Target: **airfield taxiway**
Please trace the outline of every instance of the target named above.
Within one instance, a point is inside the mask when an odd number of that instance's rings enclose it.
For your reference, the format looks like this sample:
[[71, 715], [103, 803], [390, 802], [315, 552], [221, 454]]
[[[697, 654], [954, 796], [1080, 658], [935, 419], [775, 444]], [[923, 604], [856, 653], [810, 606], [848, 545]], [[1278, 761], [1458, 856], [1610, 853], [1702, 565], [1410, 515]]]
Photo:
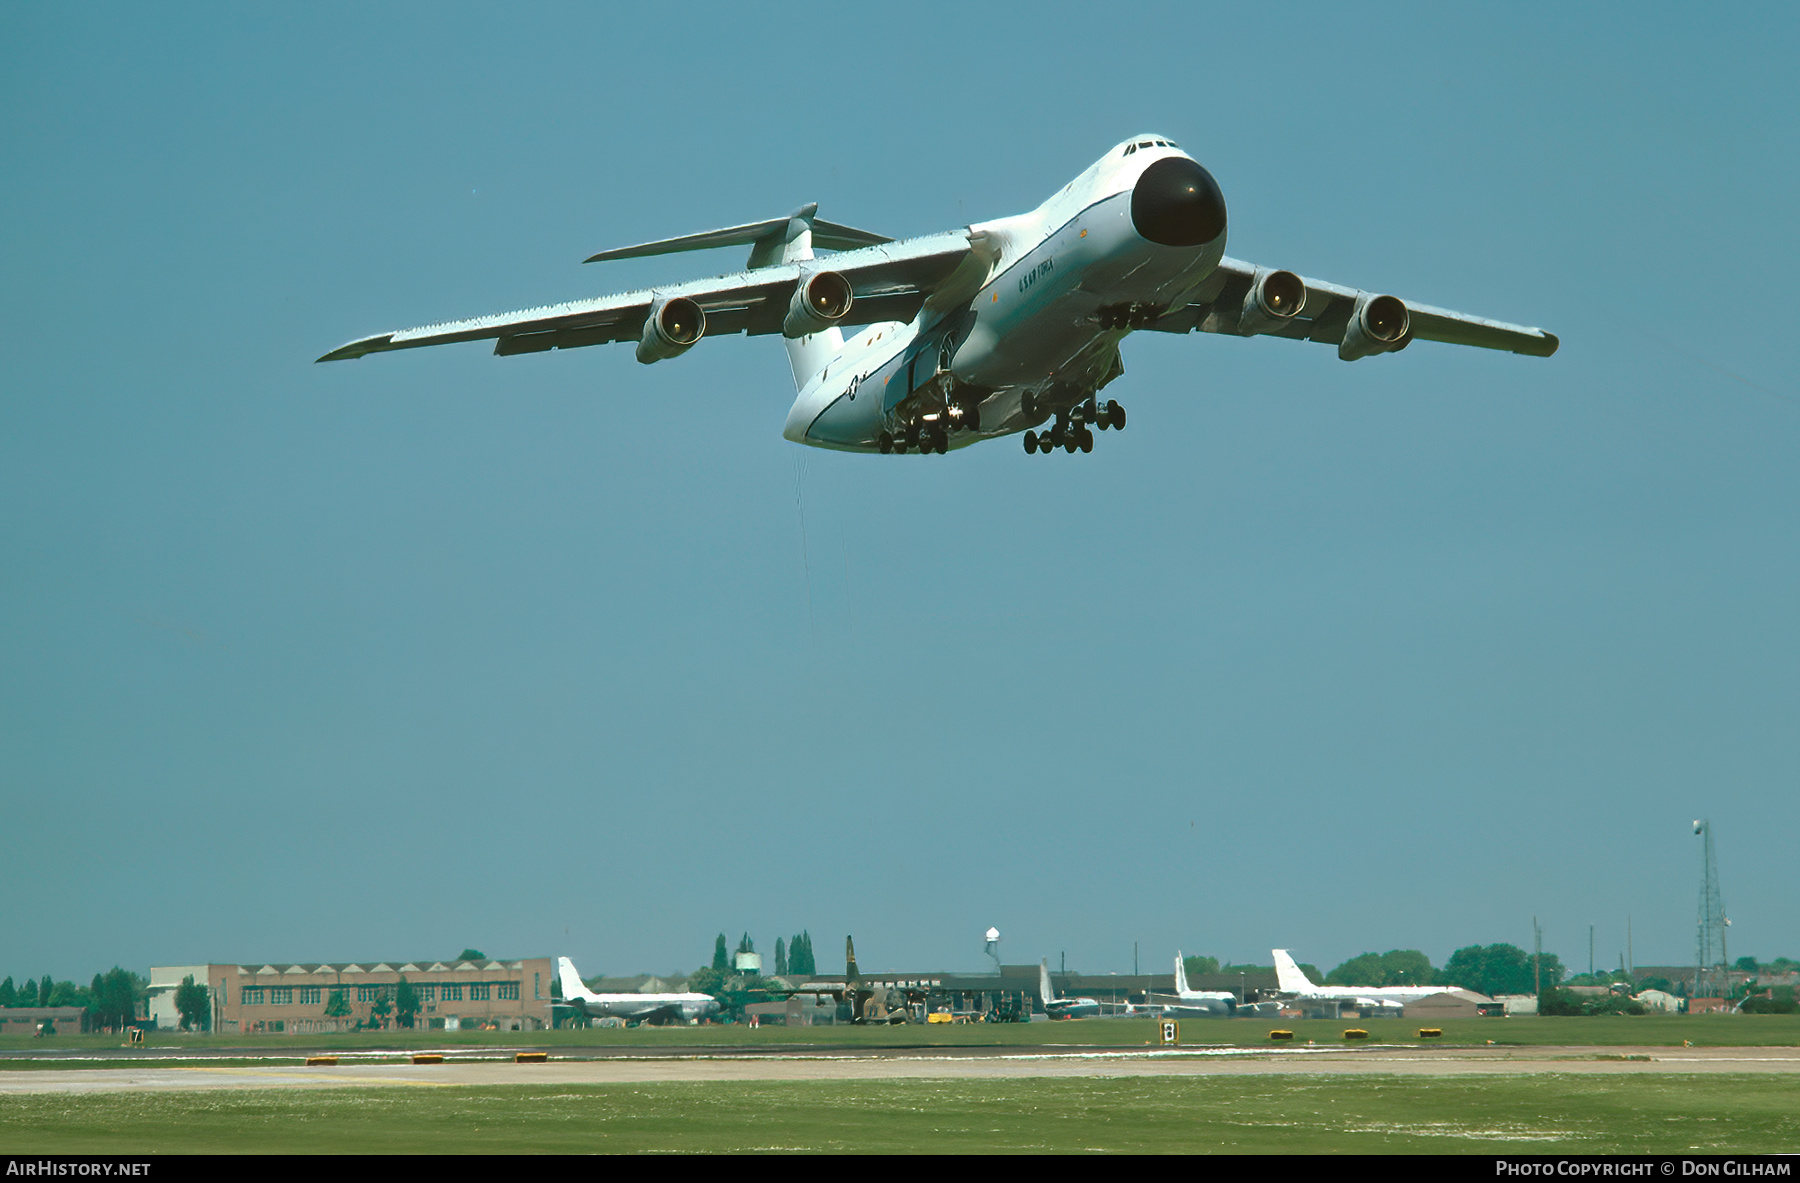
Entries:
[[1800, 1047], [1425, 1047], [1369, 1046], [1350, 1049], [1335, 1046], [1282, 1049], [1036, 1049], [1019, 1052], [924, 1050], [871, 1053], [706, 1053], [586, 1057], [524, 1065], [497, 1058], [452, 1058], [441, 1064], [415, 1065], [395, 1058], [343, 1059], [336, 1066], [209, 1062], [199, 1057], [153, 1064], [111, 1060], [85, 1068], [34, 1067], [0, 1072], [0, 1094], [223, 1089], [231, 1090], [417, 1086], [424, 1087], [524, 1084], [584, 1085], [692, 1081], [840, 1081], [1179, 1076], [1358, 1075], [1426, 1076], [1517, 1075], [1544, 1073], [1617, 1075], [1734, 1073], [1800, 1075]]

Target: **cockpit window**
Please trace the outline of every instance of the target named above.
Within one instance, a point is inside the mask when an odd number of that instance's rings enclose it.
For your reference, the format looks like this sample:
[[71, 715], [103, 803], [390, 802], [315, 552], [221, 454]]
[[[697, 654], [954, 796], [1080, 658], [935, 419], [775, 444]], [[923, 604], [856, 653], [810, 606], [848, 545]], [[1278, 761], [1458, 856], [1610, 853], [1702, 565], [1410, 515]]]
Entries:
[[1135, 153], [1137, 146], [1136, 144], [1128, 144], [1124, 150], [1123, 155], [1129, 155]]
[[1137, 147], [1142, 148], [1149, 148], [1154, 146], [1154, 142], [1150, 141], [1144, 141], [1138, 143]]

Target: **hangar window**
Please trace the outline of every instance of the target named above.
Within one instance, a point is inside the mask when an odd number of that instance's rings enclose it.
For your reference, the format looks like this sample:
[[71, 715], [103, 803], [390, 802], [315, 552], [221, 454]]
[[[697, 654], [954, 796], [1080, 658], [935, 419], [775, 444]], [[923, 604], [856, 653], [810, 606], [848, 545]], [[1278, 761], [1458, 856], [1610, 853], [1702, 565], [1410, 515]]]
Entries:
[[488, 1000], [490, 988], [487, 983], [479, 983], [469, 985], [469, 1000], [474, 1001]]
[[253, 1005], [262, 1005], [265, 1001], [265, 989], [260, 987], [245, 987], [240, 990], [240, 1005], [246, 1006]]
[[425, 1002], [435, 1002], [436, 985], [432, 984], [422, 984], [416, 988], [420, 1001]]
[[462, 1001], [462, 988], [461, 984], [445, 984], [443, 987], [443, 1001]]
[[310, 987], [301, 987], [299, 1000], [302, 1005], [313, 1005], [321, 1002], [321, 988], [316, 986]]
[[499, 983], [498, 996], [501, 1000], [519, 1000], [519, 983], [515, 982]]
[[271, 990], [271, 1002], [275, 1005], [293, 1005], [293, 987], [278, 987]]

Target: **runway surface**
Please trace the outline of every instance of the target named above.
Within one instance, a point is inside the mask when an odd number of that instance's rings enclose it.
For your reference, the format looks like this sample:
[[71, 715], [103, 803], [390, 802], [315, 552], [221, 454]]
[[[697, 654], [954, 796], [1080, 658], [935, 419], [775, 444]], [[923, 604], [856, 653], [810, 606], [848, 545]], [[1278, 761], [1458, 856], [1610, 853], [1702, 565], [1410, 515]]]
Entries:
[[522, 1084], [576, 1085], [695, 1081], [864, 1081], [904, 1079], [991, 1079], [1079, 1077], [1331, 1075], [1449, 1076], [1551, 1073], [1618, 1075], [1747, 1073], [1800, 1075], [1800, 1048], [1537, 1047], [1477, 1048], [1376, 1047], [1356, 1048], [1122, 1050], [1001, 1052], [923, 1052], [854, 1054], [735, 1054], [730, 1052], [558, 1060], [537, 1064], [453, 1058], [439, 1065], [344, 1060], [334, 1067], [189, 1063], [79, 1069], [0, 1070], [0, 1094], [223, 1089], [306, 1089], [360, 1087], [443, 1087]]

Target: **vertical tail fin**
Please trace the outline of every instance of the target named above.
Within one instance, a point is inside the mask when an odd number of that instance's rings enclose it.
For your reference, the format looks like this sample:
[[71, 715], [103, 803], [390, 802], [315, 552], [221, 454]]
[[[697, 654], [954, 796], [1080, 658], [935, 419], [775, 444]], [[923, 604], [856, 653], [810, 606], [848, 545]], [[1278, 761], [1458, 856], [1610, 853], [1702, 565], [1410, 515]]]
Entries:
[[1186, 976], [1184, 959], [1179, 949], [1175, 956], [1174, 967], [1176, 991], [1178, 995], [1184, 995], [1190, 992], [1188, 981]]
[[584, 985], [570, 959], [566, 957], [558, 957], [559, 980], [564, 999], [572, 1002], [590, 996], [590, 992]]
[[1056, 996], [1047, 967], [1047, 958], [1040, 962], [1040, 993], [1042, 1001], [1047, 1004], [1055, 1000]]
[[854, 983], [859, 980], [860, 976], [855, 957], [852, 937], [846, 936], [846, 975], [849, 982]]
[[1298, 966], [1287, 950], [1276, 949], [1271, 951], [1274, 959], [1279, 989], [1285, 993], [1304, 994], [1313, 992], [1317, 987]]

